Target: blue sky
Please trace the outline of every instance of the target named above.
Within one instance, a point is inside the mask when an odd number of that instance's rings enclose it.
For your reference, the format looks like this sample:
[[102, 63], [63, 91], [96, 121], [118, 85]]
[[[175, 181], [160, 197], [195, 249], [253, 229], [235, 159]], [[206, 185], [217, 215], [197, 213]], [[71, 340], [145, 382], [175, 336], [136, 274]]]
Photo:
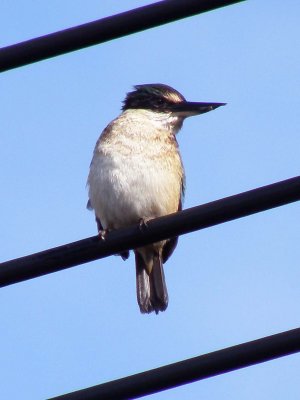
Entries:
[[[186, 208], [298, 175], [300, 139], [299, 88], [299, 21], [300, 3], [294, 0], [281, 1], [253, 0], [190, 18], [97, 46], [3, 73], [0, 77], [0, 156], [1, 208], [0, 261], [5, 261], [97, 234], [93, 214], [85, 209], [87, 194], [85, 185], [94, 144], [105, 125], [119, 114], [122, 100], [134, 84], [161, 82], [173, 86], [189, 100], [227, 102], [227, 106], [205, 115], [188, 119], [178, 137], [187, 177]], [[176, 251], [165, 267], [170, 299], [168, 310], [160, 315], [141, 315], [136, 304], [134, 261], [132, 256], [126, 263], [115, 256], [1, 289], [0, 369], [1, 373], [0, 398], [37, 400], [58, 395], [282, 331], [298, 327], [300, 296], [299, 204], [293, 204], [181, 237]], [[127, 10], [151, 2], [128, 0], [122, 2], [98, 1], [4, 1], [0, 5], [0, 45], [4, 46]], [[199, 398], [231, 400], [299, 398], [299, 355], [284, 358], [151, 396], [159, 400]]]

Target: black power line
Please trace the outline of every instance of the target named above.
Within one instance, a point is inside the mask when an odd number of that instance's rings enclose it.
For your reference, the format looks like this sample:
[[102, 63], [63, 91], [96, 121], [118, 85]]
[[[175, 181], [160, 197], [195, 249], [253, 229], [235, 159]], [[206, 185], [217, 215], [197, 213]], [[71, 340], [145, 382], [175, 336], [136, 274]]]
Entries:
[[49, 400], [122, 400], [135, 399], [147, 395], [218, 375], [274, 359], [292, 354], [300, 351], [300, 328], [299, 328], [231, 347], [175, 363], [134, 375], [88, 388], [53, 398]]
[[245, 0], [166, 0], [152, 4], [115, 15], [50, 34], [5, 47], [0, 50], [0, 72], [70, 52], [118, 38], [167, 23], [225, 6], [240, 2]]
[[0, 287], [8, 285], [54, 272], [121, 252], [128, 249], [132, 249], [150, 243], [202, 229], [283, 205], [300, 200], [300, 176], [215, 201], [147, 222], [147, 228], [142, 230], [137, 226], [110, 232], [104, 241], [97, 236], [92, 237], [27, 256], [9, 261], [0, 264]]

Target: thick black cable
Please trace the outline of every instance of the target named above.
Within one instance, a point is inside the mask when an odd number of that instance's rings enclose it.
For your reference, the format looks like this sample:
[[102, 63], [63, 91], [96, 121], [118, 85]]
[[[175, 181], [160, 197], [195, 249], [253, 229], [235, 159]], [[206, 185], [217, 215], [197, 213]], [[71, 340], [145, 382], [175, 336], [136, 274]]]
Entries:
[[127, 35], [158, 26], [167, 23], [225, 6], [246, 0], [166, 0], [152, 4], [98, 20], [50, 34], [5, 47], [0, 50], [0, 72], [15, 68], [90, 46], [98, 44]]
[[209, 203], [195, 207], [173, 214], [149, 221], [145, 229], [135, 226], [110, 232], [104, 241], [97, 236], [92, 237], [34, 254], [9, 261], [0, 264], [0, 287], [8, 285], [54, 272], [121, 252], [128, 249], [132, 249], [150, 243], [202, 229], [276, 207], [300, 200], [300, 176], [252, 190]]
[[243, 368], [292, 354], [300, 351], [300, 328], [299, 328], [231, 347], [165, 366], [102, 384], [50, 399], [51, 400], [123, 400], [134, 399], [161, 391], [169, 389]]

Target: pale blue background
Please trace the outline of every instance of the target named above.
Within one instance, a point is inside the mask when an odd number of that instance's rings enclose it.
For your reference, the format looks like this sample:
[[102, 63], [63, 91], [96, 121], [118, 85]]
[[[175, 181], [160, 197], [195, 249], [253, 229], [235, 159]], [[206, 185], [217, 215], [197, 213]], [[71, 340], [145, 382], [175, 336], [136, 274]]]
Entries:
[[[299, 23], [300, 1], [253, 0], [190, 18], [80, 51], [7, 72], [0, 75], [0, 159], [1, 207], [0, 260], [5, 261], [97, 234], [93, 214], [86, 210], [87, 193], [85, 187], [89, 164], [96, 139], [108, 122], [118, 114], [125, 94], [135, 84], [159, 82], [174, 86], [190, 100], [228, 102], [227, 106], [205, 115], [187, 120], [178, 138], [187, 174], [186, 208], [298, 175], [300, 139], [299, 88]], [[125, 264], [120, 258], [112, 257], [1, 289], [0, 294], [0, 399], [36, 400], [51, 397], [299, 326], [300, 293], [299, 204], [290, 205], [181, 237], [178, 248], [165, 268], [170, 298], [169, 309], [161, 315], [141, 315], [136, 304], [134, 263], [132, 256]], [[127, 10], [151, 2], [132, 0], [119, 2], [90, 0], [14, 1], [2, 0], [0, 7], [0, 45], [4, 46]], [[224, 400], [295, 399], [300, 397], [299, 373], [300, 355], [285, 358], [150, 396], [154, 399], [220, 399]]]

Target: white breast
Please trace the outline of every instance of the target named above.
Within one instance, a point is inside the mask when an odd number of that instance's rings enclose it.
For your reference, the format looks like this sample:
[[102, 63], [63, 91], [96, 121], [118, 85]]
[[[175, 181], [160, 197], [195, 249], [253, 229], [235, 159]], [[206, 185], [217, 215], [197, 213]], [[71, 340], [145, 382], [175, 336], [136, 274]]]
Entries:
[[157, 122], [152, 122], [142, 114], [125, 115], [123, 114], [111, 124], [103, 133], [96, 146], [88, 180], [90, 202], [102, 224], [104, 228], [115, 229], [137, 223], [142, 218], [153, 218], [177, 211], [180, 199], [183, 174], [183, 170], [180, 157], [174, 140], [170, 140], [170, 133], [166, 131], [159, 131]]

